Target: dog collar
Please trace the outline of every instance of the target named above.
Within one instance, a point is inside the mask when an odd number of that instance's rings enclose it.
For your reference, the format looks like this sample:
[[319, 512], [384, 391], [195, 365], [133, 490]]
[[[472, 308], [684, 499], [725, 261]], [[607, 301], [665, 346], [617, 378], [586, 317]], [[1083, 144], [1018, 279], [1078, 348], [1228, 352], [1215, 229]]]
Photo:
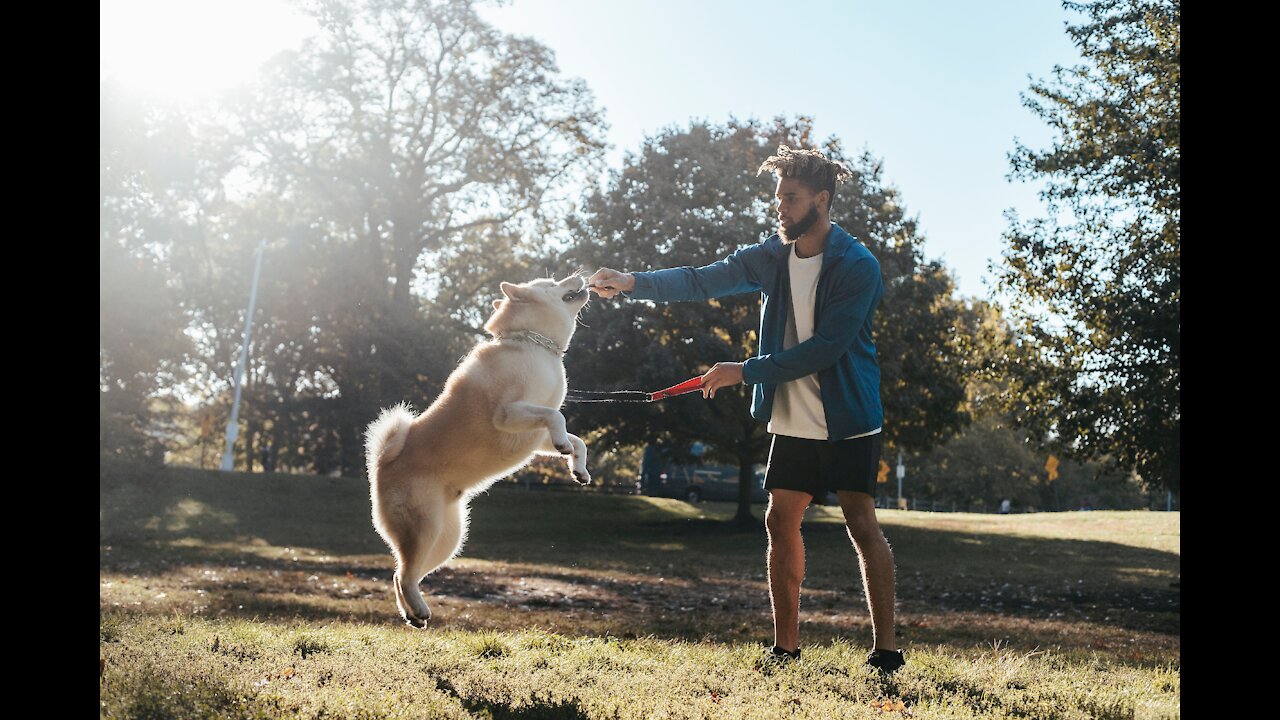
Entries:
[[505, 336], [500, 336], [498, 340], [523, 340], [540, 346], [554, 353], [559, 356], [563, 356], [566, 352], [557, 345], [553, 340], [536, 332], [527, 330], [518, 332]]

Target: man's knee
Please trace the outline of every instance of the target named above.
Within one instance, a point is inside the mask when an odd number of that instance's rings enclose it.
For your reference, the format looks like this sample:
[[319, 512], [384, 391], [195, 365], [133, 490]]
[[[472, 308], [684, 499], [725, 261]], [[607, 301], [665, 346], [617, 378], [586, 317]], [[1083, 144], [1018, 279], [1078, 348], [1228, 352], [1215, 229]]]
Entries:
[[881, 547], [884, 552], [892, 552], [887, 539], [874, 517], [866, 522], [845, 522], [850, 539], [860, 554], [866, 551], [878, 552]]
[[765, 520], [766, 528], [770, 537], [784, 540], [788, 540], [798, 536], [805, 508], [783, 508], [772, 504], [766, 511]]
[[857, 493], [851, 492], [839, 494], [847, 528], [851, 539], [860, 546], [866, 543], [877, 543], [885, 541], [875, 513], [874, 501], [864, 493]]
[[799, 532], [800, 522], [787, 514], [776, 510], [771, 510], [766, 513], [765, 523], [768, 534], [772, 537], [778, 537], [787, 538]]
[[851, 526], [871, 526], [878, 525], [874, 500], [871, 496], [866, 493], [853, 491], [839, 491], [837, 494], [840, 505], [847, 524]]

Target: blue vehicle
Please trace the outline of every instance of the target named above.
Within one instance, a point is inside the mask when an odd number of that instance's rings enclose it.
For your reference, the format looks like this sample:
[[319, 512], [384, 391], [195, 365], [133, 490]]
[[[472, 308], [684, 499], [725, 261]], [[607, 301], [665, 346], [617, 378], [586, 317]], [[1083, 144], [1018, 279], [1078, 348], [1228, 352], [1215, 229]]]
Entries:
[[[710, 464], [700, 460], [707, 454], [704, 443], [696, 442], [690, 446], [690, 454], [695, 458], [693, 463], [679, 463], [673, 460], [669, 450], [653, 445], [645, 446], [640, 474], [640, 493], [648, 496], [678, 498], [693, 503], [705, 500], [738, 501], [739, 468], [735, 466]], [[768, 499], [767, 491], [763, 488], [765, 466], [757, 463], [753, 468], [751, 503], [765, 503]]]

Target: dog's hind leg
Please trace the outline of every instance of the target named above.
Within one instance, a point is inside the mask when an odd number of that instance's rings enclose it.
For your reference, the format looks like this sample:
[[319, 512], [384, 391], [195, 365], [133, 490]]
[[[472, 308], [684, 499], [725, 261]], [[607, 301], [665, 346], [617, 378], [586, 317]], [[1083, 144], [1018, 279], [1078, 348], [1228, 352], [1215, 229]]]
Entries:
[[420, 529], [408, 541], [402, 544], [396, 553], [397, 567], [394, 579], [394, 584], [397, 603], [403, 617], [411, 625], [422, 629], [431, 617], [431, 611], [421, 593], [419, 583], [429, 571], [428, 559], [430, 551], [440, 534], [441, 524], [433, 520]]
[[387, 527], [386, 535], [393, 548], [397, 563], [393, 583], [398, 607], [407, 623], [421, 629], [431, 617], [431, 612], [420, 590], [419, 583], [434, 566], [428, 561], [431, 551], [445, 526], [444, 516], [447, 503], [439, 490], [419, 495], [399, 498], [400, 502], [392, 507], [384, 507], [382, 518]]
[[465, 540], [468, 522], [468, 507], [463, 499], [445, 500], [440, 517], [441, 529], [433, 544], [424, 557], [423, 562], [428, 567], [427, 574], [443, 565], [455, 556]]
[[444, 564], [455, 555], [461, 545], [466, 529], [466, 505], [458, 499], [442, 499], [433, 506], [421, 525], [416, 529], [412, 544], [405, 543], [397, 554], [397, 569], [395, 579], [396, 599], [406, 622], [421, 629], [431, 617], [431, 612], [421, 592], [420, 583], [423, 578]]

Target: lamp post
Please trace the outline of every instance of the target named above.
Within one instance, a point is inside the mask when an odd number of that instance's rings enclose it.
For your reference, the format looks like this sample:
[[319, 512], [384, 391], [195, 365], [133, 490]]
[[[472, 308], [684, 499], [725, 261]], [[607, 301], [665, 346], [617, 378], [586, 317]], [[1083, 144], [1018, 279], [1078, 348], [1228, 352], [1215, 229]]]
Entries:
[[[248, 309], [243, 336], [243, 343], [238, 362], [234, 375], [234, 396], [232, 412], [226, 430], [226, 445], [220, 468], [223, 472], [233, 470], [233, 447], [238, 434], [238, 418], [242, 387], [241, 381], [247, 358], [253, 316], [256, 300], [256, 295], [265, 244], [264, 240], [260, 243], [257, 253]], [[252, 460], [250, 459], [250, 471]]]

